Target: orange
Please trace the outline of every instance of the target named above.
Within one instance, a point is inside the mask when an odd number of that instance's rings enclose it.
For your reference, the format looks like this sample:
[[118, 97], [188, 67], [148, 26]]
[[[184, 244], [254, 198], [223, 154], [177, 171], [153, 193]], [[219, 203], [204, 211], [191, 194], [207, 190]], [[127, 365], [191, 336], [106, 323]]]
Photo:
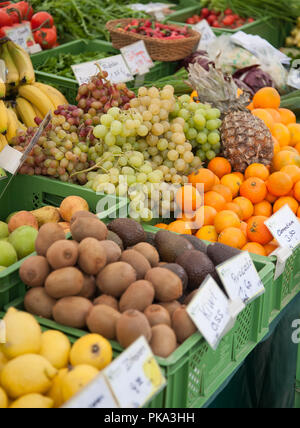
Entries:
[[298, 166], [294, 165], [288, 165], [284, 167], [279, 171], [281, 171], [289, 175], [292, 180], [294, 184], [300, 180], [300, 169]]
[[277, 154], [279, 151], [280, 153], [281, 147], [279, 143], [276, 138], [272, 136], [273, 142], [274, 154]]
[[225, 210], [218, 213], [217, 214], [215, 218], [214, 225], [217, 232], [219, 234], [225, 229], [229, 227], [241, 228], [240, 227], [240, 220], [238, 216], [235, 212], [227, 210]]
[[248, 237], [251, 242], [256, 242], [265, 245], [272, 241], [273, 237], [264, 223], [268, 218], [269, 217], [261, 216], [252, 216], [248, 221], [248, 227], [247, 231]]
[[299, 203], [300, 201], [300, 182], [297, 182], [294, 187], [294, 197]]
[[185, 185], [178, 190], [176, 194], [176, 203], [183, 213], [191, 212], [195, 212], [198, 208], [199, 209], [202, 203], [202, 198], [198, 190], [191, 185]]
[[245, 174], [245, 179], [247, 179], [253, 177], [259, 178], [264, 181], [266, 181], [268, 178], [270, 174], [268, 168], [264, 165], [259, 163], [255, 163], [253, 164], [252, 164], [246, 169]]
[[235, 212], [238, 216], [241, 221], [242, 219], [243, 213], [241, 207], [237, 204], [233, 202], [229, 202], [231, 203], [226, 203], [224, 210], [227, 210]]
[[266, 255], [268, 256], [275, 251], [278, 247], [279, 246], [271, 242], [270, 243], [264, 246], [265, 252], [266, 250]]
[[247, 223], [242, 221], [241, 222], [240, 227], [246, 238], [248, 238], [247, 235]]
[[233, 202], [238, 205], [241, 208], [242, 212], [242, 220], [247, 220], [253, 215], [254, 211], [254, 207], [251, 201], [248, 199], [244, 197], [237, 197]]
[[233, 175], [236, 175], [240, 180], [242, 183], [245, 179], [245, 178], [243, 174], [244, 173], [238, 172], [233, 172]]
[[201, 206], [193, 217], [188, 220], [190, 223], [190, 227], [193, 229], [199, 229], [203, 226], [210, 225], [214, 225], [214, 220], [217, 213], [217, 212], [213, 207], [205, 206]]
[[271, 131], [273, 130], [275, 123], [272, 116], [267, 110], [263, 109], [254, 109], [253, 111], [252, 109], [252, 114], [262, 120], [269, 129]]
[[215, 185], [212, 189], [212, 191], [214, 191], [222, 195], [226, 201], [227, 202], [231, 202], [232, 200], [232, 194], [230, 188], [221, 184], [217, 184], [219, 185]]
[[166, 224], [161, 223], [154, 226], [161, 229], [163, 229], [167, 230], [168, 229], [168, 225]]
[[247, 198], [248, 199], [254, 204], [256, 204], [264, 200], [267, 194], [267, 188], [265, 182], [259, 178], [254, 177], [250, 177], [252, 178], [249, 178], [243, 182], [240, 188], [240, 195]]
[[299, 155], [290, 151], [285, 149], [274, 155], [272, 167], [274, 171], [280, 171], [283, 167], [291, 165], [297, 165], [299, 162]]
[[275, 203], [273, 207], [273, 213], [275, 213], [284, 206], [286, 205], [290, 205], [289, 206], [294, 213], [296, 215], [299, 208], [299, 204], [298, 202], [295, 198], [288, 196], [286, 197], [280, 197]]
[[254, 216], [264, 216], [269, 217], [272, 215], [273, 211], [271, 203], [265, 200], [259, 203], [254, 206]]
[[218, 212], [224, 209], [226, 202], [225, 198], [221, 195], [219, 193], [212, 191], [208, 191], [204, 196], [204, 205], [207, 205], [213, 207]]
[[277, 197], [268, 192], [266, 197], [265, 199], [272, 204], [277, 200]]
[[228, 228], [227, 228], [219, 235], [218, 242], [223, 244], [226, 245], [240, 249], [244, 247], [247, 243], [247, 239], [244, 234], [240, 228], [230, 227]]
[[203, 227], [197, 232], [195, 236], [200, 239], [212, 242], [217, 242], [218, 238], [218, 235], [216, 231], [214, 226], [209, 225]]
[[290, 133], [290, 144], [293, 146], [298, 145], [296, 144], [300, 143], [300, 124], [294, 123], [287, 125], [287, 127]]
[[252, 101], [247, 107], [247, 110], [248, 108], [251, 112], [254, 108], [253, 102]]
[[191, 235], [192, 234], [191, 229], [189, 223], [181, 220], [177, 220], [174, 222], [169, 224], [167, 231], [175, 232], [181, 234], [187, 234]]
[[298, 154], [298, 150], [294, 147], [290, 146], [284, 146], [282, 149], [282, 150], [287, 151]]
[[266, 250], [265, 249], [261, 244], [252, 242], [247, 244], [242, 248], [243, 251], [247, 251], [250, 253], [259, 255], [264, 256], [268, 255], [266, 254]]
[[272, 130], [272, 134], [276, 139], [279, 143], [281, 147], [288, 146], [291, 142], [291, 133], [289, 129], [286, 125], [280, 123], [276, 123], [273, 128]]
[[297, 217], [300, 218], [300, 206], [297, 212]]
[[274, 123], [282, 123], [281, 118], [281, 117], [278, 110], [270, 108], [266, 108], [265, 110], [272, 116]]
[[196, 90], [192, 92], [191, 97], [191, 101], [194, 101], [195, 98], [199, 99], [198, 98], [198, 94]]
[[265, 87], [256, 92], [256, 93], [253, 98], [253, 104], [255, 108], [267, 108], [278, 109], [280, 106], [281, 100], [280, 95], [277, 90], [271, 87]]
[[208, 169], [214, 173], [215, 175], [221, 179], [224, 175], [229, 174], [231, 173], [232, 169], [230, 162], [226, 159], [222, 157], [217, 157], [210, 161], [208, 165]]
[[295, 147], [294, 148], [298, 151], [296, 152], [300, 153], [300, 143], [297, 143]]
[[279, 121], [285, 125], [288, 125], [294, 123], [296, 123], [296, 116], [293, 111], [290, 110], [285, 108], [279, 108], [278, 110], [281, 120]]
[[201, 168], [197, 173], [193, 173], [188, 177], [189, 179], [189, 183], [193, 184], [193, 186], [197, 187], [199, 191], [202, 191], [201, 187], [202, 186], [198, 187], [199, 184], [204, 186], [204, 192], [206, 192], [212, 189], [212, 188], [215, 184], [215, 174], [211, 171], [210, 170], [205, 168]]
[[238, 196], [239, 190], [242, 183], [242, 181], [240, 177], [232, 173], [233, 174], [228, 174], [222, 177], [221, 180], [221, 184], [222, 184], [230, 188], [233, 197], [234, 197]]
[[220, 184], [220, 180], [219, 177], [218, 177], [215, 175], [214, 187], [215, 186]]
[[267, 187], [269, 192], [273, 194], [275, 196], [284, 196], [286, 195], [292, 190], [293, 186], [293, 182], [289, 175], [283, 172], [279, 171], [272, 174], [270, 176], [267, 182]]

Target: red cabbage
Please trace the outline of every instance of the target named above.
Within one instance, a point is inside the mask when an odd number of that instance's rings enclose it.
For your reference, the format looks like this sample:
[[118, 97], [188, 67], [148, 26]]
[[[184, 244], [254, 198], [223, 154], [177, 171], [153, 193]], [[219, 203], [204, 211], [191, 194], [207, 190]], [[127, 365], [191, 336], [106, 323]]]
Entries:
[[239, 70], [234, 73], [233, 78], [239, 80], [237, 81], [242, 82], [249, 88], [250, 88], [253, 95], [260, 89], [264, 87], [275, 87], [275, 84], [270, 75], [266, 72], [261, 69], [259, 65], [254, 65]]
[[206, 71], [209, 71], [209, 65], [215, 66], [214, 62], [210, 60], [206, 51], [205, 51], [200, 50], [193, 53], [187, 57], [182, 61], [182, 65], [187, 71], [189, 68], [189, 64], [193, 64], [197, 63], [203, 67]]

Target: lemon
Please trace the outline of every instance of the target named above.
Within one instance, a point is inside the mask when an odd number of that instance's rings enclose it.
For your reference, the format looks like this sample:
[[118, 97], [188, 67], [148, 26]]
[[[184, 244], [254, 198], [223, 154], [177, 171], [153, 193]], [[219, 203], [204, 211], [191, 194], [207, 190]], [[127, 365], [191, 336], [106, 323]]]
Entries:
[[1, 376], [1, 372], [6, 364], [7, 364], [8, 361], [4, 354], [0, 351], [0, 374]]
[[44, 357], [57, 369], [61, 369], [67, 367], [68, 363], [71, 346], [69, 339], [62, 332], [49, 330], [42, 334], [42, 344], [40, 354]]
[[73, 346], [70, 355], [70, 361], [73, 366], [84, 364], [88, 365], [93, 366], [99, 370], [101, 370], [107, 366], [111, 362], [113, 357], [112, 348], [108, 340], [101, 336], [96, 334], [89, 334], [79, 339]]
[[10, 308], [3, 319], [6, 326], [6, 343], [0, 345], [0, 349], [8, 359], [12, 359], [24, 354], [39, 353], [41, 346], [41, 339], [42, 335], [40, 326], [33, 316], [25, 312], [19, 311], [14, 308]]
[[62, 393], [62, 381], [68, 372], [69, 372], [68, 369], [60, 369], [58, 373], [53, 380], [51, 389], [50, 390], [47, 395], [48, 397], [52, 399], [54, 403], [53, 407], [56, 408], [60, 408], [64, 403], [64, 401]]
[[8, 398], [6, 393], [0, 386], [0, 409], [6, 409], [8, 406]]
[[63, 378], [61, 383], [63, 400], [65, 402], [72, 398], [76, 394], [81, 390], [95, 378], [98, 376], [99, 372], [94, 367], [87, 365], [80, 365], [75, 367], [68, 372]]
[[39, 355], [27, 354], [16, 358], [8, 362], [2, 371], [1, 376], [1, 384], [11, 399], [16, 399], [24, 395], [35, 393], [43, 394], [48, 392], [52, 384], [52, 380], [57, 373], [57, 370], [43, 357]]
[[39, 394], [29, 394], [22, 397], [15, 401], [11, 404], [10, 408], [17, 409], [49, 409], [53, 407], [53, 400], [49, 398]]

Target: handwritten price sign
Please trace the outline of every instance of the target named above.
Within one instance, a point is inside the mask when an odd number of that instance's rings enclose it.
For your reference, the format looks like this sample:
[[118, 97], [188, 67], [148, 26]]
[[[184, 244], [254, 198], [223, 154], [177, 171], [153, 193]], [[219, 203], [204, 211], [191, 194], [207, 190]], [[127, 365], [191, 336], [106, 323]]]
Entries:
[[148, 72], [151, 67], [155, 66], [149, 55], [145, 45], [144, 41], [140, 41], [135, 43], [134, 43], [123, 48], [121, 48], [121, 52], [130, 70], [133, 75], [140, 74], [144, 74]]
[[292, 211], [288, 205], [286, 205], [278, 211], [271, 217], [265, 222], [266, 225], [274, 237], [283, 248], [288, 248], [293, 251], [300, 243], [300, 224], [298, 219]]

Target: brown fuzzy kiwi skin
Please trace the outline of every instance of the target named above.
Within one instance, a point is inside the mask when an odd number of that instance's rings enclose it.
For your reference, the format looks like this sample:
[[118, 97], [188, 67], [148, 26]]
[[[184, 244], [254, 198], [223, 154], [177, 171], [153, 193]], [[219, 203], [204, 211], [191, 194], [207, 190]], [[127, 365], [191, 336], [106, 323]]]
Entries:
[[148, 320], [152, 328], [156, 325], [164, 324], [170, 327], [171, 327], [171, 318], [169, 313], [166, 309], [159, 305], [152, 305], [148, 306], [144, 312], [144, 313]]
[[123, 294], [132, 283], [136, 281], [137, 276], [135, 271], [132, 266], [127, 263], [123, 262], [117, 262], [106, 266], [102, 270], [97, 276], [96, 283], [101, 293], [109, 295], [118, 298]]
[[75, 241], [80, 242], [86, 238], [94, 238], [99, 241], [106, 240], [108, 232], [106, 225], [100, 220], [96, 216], [95, 218], [87, 217], [80, 217], [75, 220], [71, 226], [71, 232], [72, 236]]
[[25, 260], [22, 264], [20, 268], [19, 273], [20, 277], [24, 284], [30, 287], [40, 287], [44, 286], [45, 281], [47, 277], [50, 273], [50, 267], [46, 258], [42, 256], [32, 256]]
[[79, 218], [85, 217], [88, 218], [94, 218], [98, 219], [98, 217], [94, 214], [88, 211], [78, 211], [76, 212], [75, 212], [71, 219], [70, 224], [71, 225]]
[[134, 309], [143, 312], [149, 306], [153, 303], [155, 295], [155, 291], [153, 285], [149, 281], [142, 280], [132, 283], [122, 296], [119, 305], [121, 314], [122, 313], [130, 309]]
[[84, 283], [84, 278], [82, 272], [78, 269], [74, 267], [67, 267], [52, 272], [47, 278], [45, 282], [45, 288], [48, 295], [53, 298], [58, 299], [65, 297], [75, 296], [79, 294], [82, 290]]
[[65, 239], [65, 233], [62, 227], [56, 223], [47, 223], [40, 228], [37, 238], [35, 242], [35, 247], [37, 254], [42, 256], [46, 256], [48, 250], [54, 242]]
[[173, 313], [172, 320], [172, 327], [175, 332], [177, 339], [180, 344], [182, 343], [191, 336], [197, 331], [197, 329], [195, 325], [189, 316], [186, 310], [186, 306], [182, 306], [182, 307], [178, 309]]
[[168, 311], [171, 318], [172, 319], [173, 314], [177, 309], [181, 307], [181, 305], [179, 301], [175, 300], [174, 301], [168, 302], [159, 302], [159, 305], [166, 309]]
[[88, 328], [91, 333], [99, 334], [109, 340], [114, 340], [116, 337], [116, 328], [117, 322], [121, 316], [119, 312], [109, 306], [105, 305], [97, 305], [92, 308], [87, 317], [87, 324]]
[[134, 250], [130, 249], [127, 250], [123, 252], [120, 260], [131, 265], [133, 267], [137, 274], [137, 280], [141, 280], [144, 279], [147, 273], [151, 268], [151, 266], [147, 259], [140, 253]]
[[76, 241], [66, 240], [60, 240], [51, 245], [47, 252], [47, 259], [52, 269], [62, 269], [60, 268], [75, 266], [77, 262], [78, 256], [78, 244]]
[[148, 261], [150, 263], [151, 267], [157, 267], [159, 263], [160, 260], [159, 255], [155, 247], [146, 242], [141, 242], [133, 247], [133, 250], [137, 251], [143, 255]]
[[107, 264], [117, 262], [120, 260], [122, 253], [122, 252], [119, 246], [114, 241], [106, 240], [100, 242], [106, 254], [107, 260]]
[[177, 339], [174, 330], [168, 326], [164, 324], [160, 324], [152, 327], [152, 337], [150, 342], [150, 346], [154, 355], [163, 358], [167, 358], [176, 350], [177, 346]]
[[175, 274], [167, 269], [159, 267], [153, 268], [147, 272], [145, 279], [149, 281], [153, 284], [155, 291], [155, 297], [157, 301], [162, 302], [168, 302], [174, 300], [176, 300], [182, 296], [183, 292], [183, 288], [181, 279]]
[[81, 269], [85, 273], [89, 275], [97, 275], [106, 264], [107, 262], [107, 258], [105, 250], [101, 244], [97, 239], [93, 238], [84, 238], [80, 243], [78, 249], [79, 255], [78, 260], [78, 264]]
[[79, 297], [83, 297], [89, 299], [93, 299], [96, 293], [96, 281], [94, 276], [90, 275], [84, 274], [84, 281], [83, 286], [81, 291], [78, 295]]
[[103, 294], [95, 299], [93, 302], [94, 305], [106, 305], [116, 310], [117, 311], [119, 311], [119, 304], [118, 300], [114, 297], [107, 295]]
[[74, 297], [68, 297], [60, 299], [56, 304], [53, 309], [53, 317], [56, 322], [63, 325], [70, 327], [81, 329], [86, 326], [86, 319], [90, 311], [93, 307], [92, 303], [87, 299], [80, 297], [76, 296]]
[[151, 327], [145, 315], [139, 311], [133, 310], [128, 310], [122, 314], [117, 323], [116, 331], [117, 335], [117, 339], [120, 344], [123, 348], [127, 348], [141, 336], [144, 336], [149, 343], [151, 340], [152, 334]]
[[42, 317], [48, 319], [52, 319], [53, 309], [56, 303], [56, 300], [52, 298], [48, 295], [43, 287], [37, 287], [29, 290], [26, 294], [24, 298], [24, 304], [25, 310], [33, 315]]
[[193, 299], [197, 293], [198, 293], [199, 289], [197, 289], [187, 295], [184, 301], [184, 305], [186, 306], [189, 305], [189, 304]]
[[119, 236], [114, 232], [110, 230], [108, 230], [107, 240], [109, 241], [113, 241], [114, 242], [120, 247], [121, 251], [124, 251], [124, 247], [123, 242]]

